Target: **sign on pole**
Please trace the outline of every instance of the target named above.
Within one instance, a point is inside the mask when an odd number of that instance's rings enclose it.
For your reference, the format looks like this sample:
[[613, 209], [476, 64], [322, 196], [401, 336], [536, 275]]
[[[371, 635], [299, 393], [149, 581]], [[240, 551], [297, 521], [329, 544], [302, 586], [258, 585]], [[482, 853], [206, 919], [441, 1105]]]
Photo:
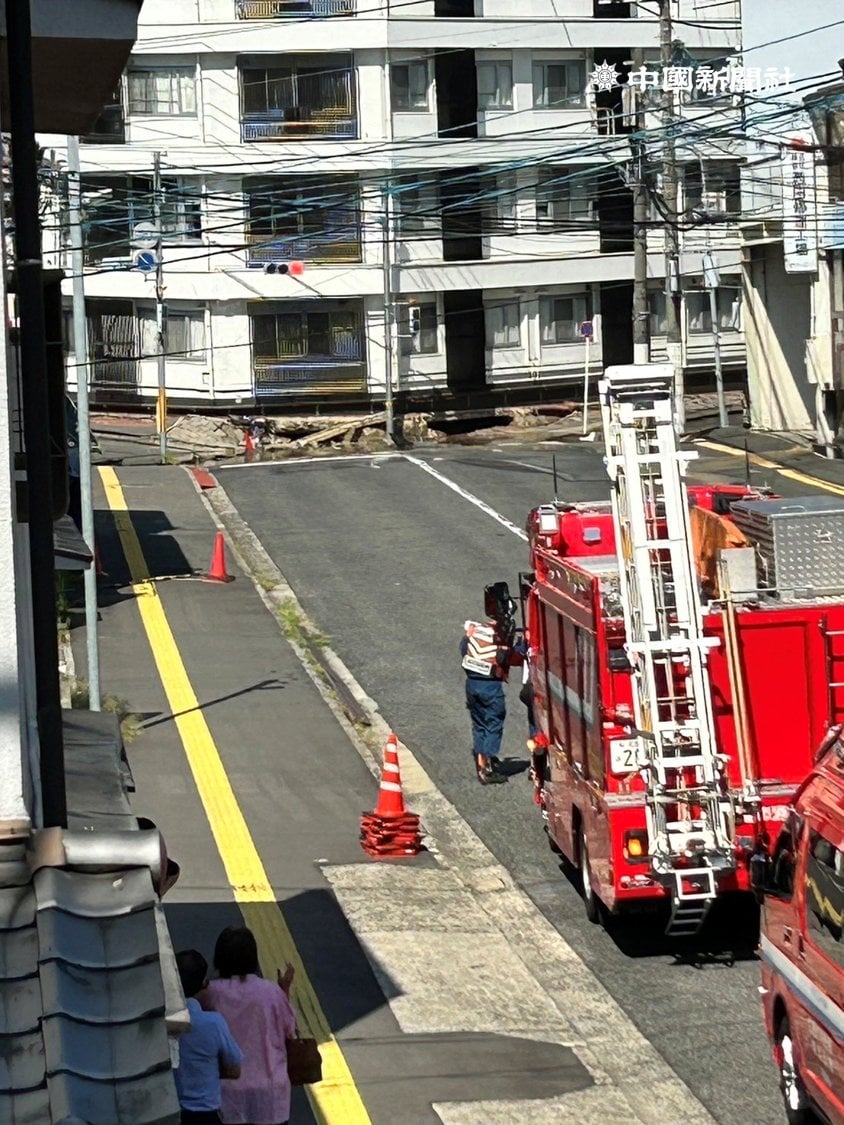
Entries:
[[796, 133], [787, 143], [782, 156], [783, 235], [784, 267], [787, 273], [816, 272], [818, 267], [816, 202], [815, 193], [815, 160], [811, 138]]
[[133, 260], [134, 267], [144, 272], [150, 272], [156, 269], [158, 264], [158, 258], [156, 253], [152, 250], [141, 250], [135, 253]]
[[589, 338], [593, 336], [593, 321], [585, 321], [580, 323], [580, 335], [585, 338]]
[[132, 230], [131, 245], [137, 249], [155, 249], [159, 240], [159, 233], [157, 228], [152, 222], [145, 222], [143, 223], [137, 223]]

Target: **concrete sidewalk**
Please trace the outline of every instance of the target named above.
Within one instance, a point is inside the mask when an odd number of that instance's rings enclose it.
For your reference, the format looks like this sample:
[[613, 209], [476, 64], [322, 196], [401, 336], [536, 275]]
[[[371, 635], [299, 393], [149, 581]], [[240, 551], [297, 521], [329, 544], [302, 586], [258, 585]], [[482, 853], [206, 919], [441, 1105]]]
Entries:
[[[413, 861], [374, 864], [358, 848], [358, 817], [375, 801], [375, 781], [343, 724], [320, 694], [246, 575], [234, 568], [236, 580], [226, 586], [169, 577], [155, 586], [202, 710], [297, 947], [373, 1122], [394, 1125], [434, 1122], [616, 1122], [703, 1122], [711, 1120], [548, 924], [421, 771], [408, 762], [408, 787], [437, 849]], [[101, 580], [103, 690], [128, 701], [141, 718], [142, 735], [128, 748], [138, 787], [138, 805], [156, 820], [183, 875], [166, 903], [175, 946], [196, 946], [210, 958], [216, 933], [239, 914], [139, 619], [125, 559], [97, 482], [98, 535], [106, 578]], [[173, 467], [119, 469], [118, 474], [152, 577], [189, 575], [208, 567], [215, 527], [187, 472]], [[313, 1121], [311, 1110], [298, 1090], [292, 1122]], [[84, 676], [84, 635], [74, 629], [77, 669]]]
[[[844, 489], [844, 459], [829, 459], [815, 452], [808, 442], [796, 435], [751, 432], [737, 426], [723, 429], [711, 429], [704, 437], [705, 442], [728, 447], [737, 453], [737, 465], [741, 467], [745, 449], [751, 457], [751, 483], [758, 484], [772, 465], [833, 486], [833, 490]], [[771, 479], [769, 483], [775, 488], [775, 480]], [[743, 466], [739, 475], [743, 475]]]

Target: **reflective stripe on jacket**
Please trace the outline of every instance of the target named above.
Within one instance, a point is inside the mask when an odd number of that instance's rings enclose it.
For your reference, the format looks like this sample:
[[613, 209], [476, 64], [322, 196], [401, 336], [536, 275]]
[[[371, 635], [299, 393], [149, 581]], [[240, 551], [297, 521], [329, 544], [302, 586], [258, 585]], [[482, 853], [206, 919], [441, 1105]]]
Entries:
[[489, 678], [504, 678], [501, 674], [505, 672], [500, 660], [501, 648], [498, 643], [494, 626], [475, 622], [466, 622], [464, 644], [460, 648], [465, 648], [462, 664], [464, 670], [478, 676]]

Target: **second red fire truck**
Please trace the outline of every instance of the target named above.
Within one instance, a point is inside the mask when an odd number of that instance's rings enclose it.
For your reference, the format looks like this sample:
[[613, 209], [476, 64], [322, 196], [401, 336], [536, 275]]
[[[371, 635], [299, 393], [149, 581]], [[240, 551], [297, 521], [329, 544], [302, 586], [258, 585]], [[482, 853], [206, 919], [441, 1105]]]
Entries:
[[833, 497], [784, 500], [735, 486], [686, 487], [685, 472], [690, 455], [677, 447], [673, 421], [670, 367], [609, 368], [600, 389], [611, 503], [543, 505], [531, 512], [528, 525], [532, 570], [525, 604], [537, 720], [548, 745], [539, 780], [549, 836], [581, 874], [587, 915], [597, 921], [603, 908], [613, 913], [660, 902], [670, 904], [669, 935], [693, 935], [718, 895], [751, 891], [753, 863], [768, 863], [796, 790], [811, 769], [815, 752], [831, 724], [844, 720], [844, 506]]

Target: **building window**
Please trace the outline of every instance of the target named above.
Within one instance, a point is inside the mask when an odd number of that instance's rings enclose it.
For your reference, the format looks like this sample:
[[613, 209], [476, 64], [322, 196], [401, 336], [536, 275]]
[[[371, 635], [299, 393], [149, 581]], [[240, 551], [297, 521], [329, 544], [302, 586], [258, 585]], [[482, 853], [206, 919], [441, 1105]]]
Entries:
[[174, 68], [168, 69], [130, 70], [127, 76], [128, 98], [128, 111], [130, 116], [142, 115], [163, 116], [192, 116], [196, 114], [195, 79], [195, 68]]
[[703, 203], [705, 211], [726, 214], [739, 214], [741, 210], [741, 192], [739, 167], [737, 163], [729, 162], [713, 162], [704, 165], [704, 196]]
[[667, 334], [666, 296], [664, 290], [649, 290], [647, 295], [649, 323], [649, 332], [651, 337], [663, 336]]
[[392, 192], [397, 235], [402, 238], [417, 236], [436, 238], [441, 234], [441, 225], [436, 186], [429, 174], [427, 178], [400, 182]]
[[476, 66], [477, 74], [478, 108], [483, 110], [512, 108], [512, 67], [510, 63], [480, 62]]
[[572, 224], [582, 225], [593, 217], [592, 188], [584, 173], [561, 168], [541, 172], [536, 189], [536, 212], [537, 228], [541, 230], [570, 229]]
[[584, 61], [577, 60], [564, 62], [537, 62], [533, 64], [533, 100], [535, 108], [566, 108], [583, 105], [584, 101], [584, 91], [586, 83]]
[[687, 214], [697, 211], [724, 214], [739, 214], [741, 210], [741, 191], [739, 165], [734, 162], [707, 162], [701, 165], [698, 161], [685, 166], [683, 173], [685, 208]]
[[75, 352], [74, 316], [72, 308], [63, 308], [62, 313], [62, 332], [63, 354], [66, 356]]
[[485, 315], [487, 335], [487, 347], [492, 348], [516, 348], [521, 346], [521, 323], [520, 306], [518, 300], [509, 303], [486, 306]]
[[730, 73], [727, 65], [735, 62], [735, 58], [721, 56], [705, 60], [685, 59], [685, 65], [693, 66], [692, 89], [683, 92], [684, 99], [688, 104], [709, 106], [731, 104], [735, 95], [730, 89]]
[[545, 298], [540, 302], [540, 317], [541, 341], [543, 345], [567, 344], [581, 341], [580, 328], [581, 323], [591, 319], [591, 298], [588, 293], [565, 297]]
[[[719, 331], [739, 331], [741, 327], [741, 289], [737, 278], [722, 278], [723, 284], [716, 292], [718, 327]], [[712, 333], [712, 323], [709, 290], [698, 289], [685, 292], [689, 331], [690, 335]]]
[[242, 95], [242, 140], [256, 141], [281, 137], [332, 136], [355, 136], [357, 131], [354, 75], [350, 55], [316, 55], [300, 56], [284, 55], [284, 66], [267, 66], [260, 56], [240, 60]]
[[168, 312], [165, 330], [165, 350], [170, 358], [206, 362], [205, 321], [203, 312], [174, 313]]
[[429, 108], [429, 69], [427, 61], [412, 61], [410, 62], [391, 65], [391, 93], [393, 110], [400, 112], [427, 112]]
[[99, 116], [88, 133], [79, 138], [85, 143], [97, 144], [102, 143], [125, 143], [125, 127], [122, 94], [122, 81], [118, 85], [111, 98], [104, 106]]
[[197, 187], [183, 181], [171, 180], [162, 180], [161, 226], [163, 242], [168, 243], [197, 241], [201, 239], [201, 197]]
[[[398, 322], [401, 350], [402, 355], [435, 354], [439, 352], [438, 319], [436, 302], [425, 302], [401, 307], [399, 311]], [[418, 327], [418, 331], [411, 331], [414, 326]], [[413, 318], [414, 324], [410, 324]]]
[[318, 261], [359, 261], [360, 255], [359, 183], [355, 177], [342, 176], [300, 177], [250, 177], [243, 180], [243, 188], [247, 204], [247, 257], [250, 264], [256, 265], [288, 259], [300, 259]]
[[[110, 259], [121, 260], [131, 257], [136, 228], [142, 225], [147, 228], [147, 236], [154, 232], [155, 214], [153, 184], [151, 178], [135, 176], [99, 176], [82, 178], [82, 205], [86, 263]], [[167, 178], [162, 181], [162, 197], [161, 218], [162, 240], [167, 244], [199, 241], [201, 237], [201, 197], [198, 188], [190, 182]]]
[[496, 177], [494, 207], [491, 215], [492, 221], [492, 233], [511, 234], [516, 233], [518, 229], [517, 192], [517, 179], [515, 173], [508, 173]]
[[313, 362], [328, 358], [359, 361], [363, 354], [363, 346], [360, 315], [354, 310], [336, 310], [329, 312], [294, 311], [275, 314], [262, 314], [253, 316], [253, 352], [256, 360], [283, 360], [309, 357]]
[[[205, 363], [206, 357], [205, 314], [200, 309], [182, 312], [168, 309], [165, 325], [165, 354], [169, 360], [181, 360]], [[158, 352], [157, 325], [155, 312], [145, 308], [140, 314], [142, 331], [142, 351], [145, 358], [154, 357]]]

